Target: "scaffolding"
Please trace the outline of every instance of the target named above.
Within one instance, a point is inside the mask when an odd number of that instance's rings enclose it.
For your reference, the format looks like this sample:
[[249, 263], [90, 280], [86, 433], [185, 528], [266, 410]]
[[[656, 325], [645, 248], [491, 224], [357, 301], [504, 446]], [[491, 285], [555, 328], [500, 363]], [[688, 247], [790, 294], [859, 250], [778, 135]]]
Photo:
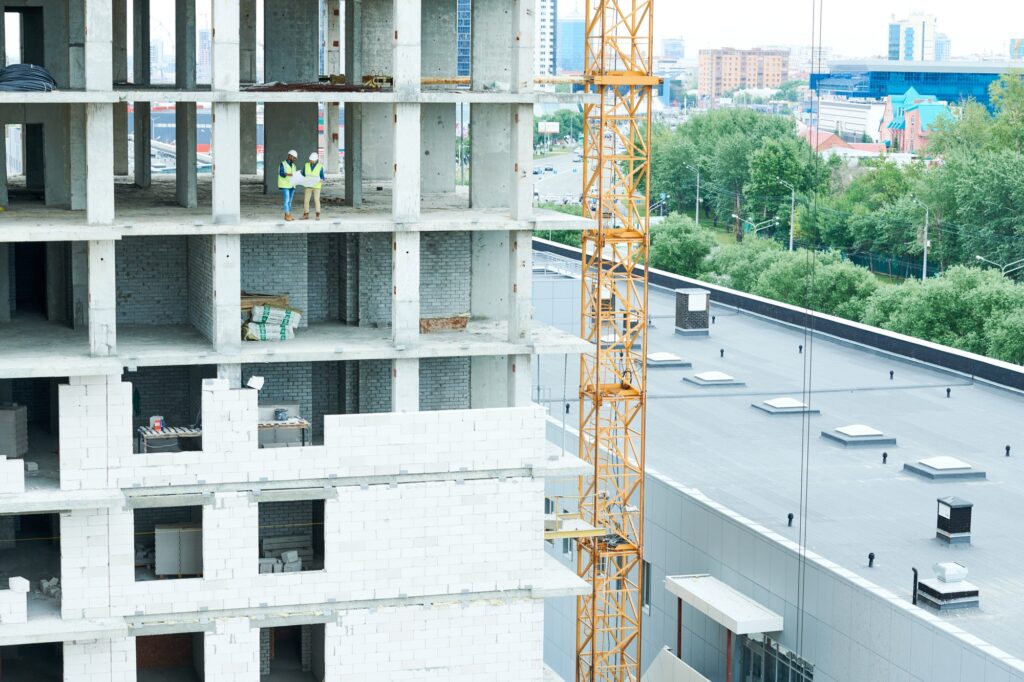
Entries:
[[640, 679], [644, 474], [644, 439], [646, 399], [647, 299], [648, 288], [650, 127], [652, 87], [659, 82], [651, 70], [653, 0], [588, 0], [586, 8], [585, 90], [599, 101], [585, 105], [583, 215], [596, 221], [596, 229], [583, 231], [581, 335], [593, 345], [593, 351], [581, 357], [580, 392], [580, 456], [594, 468], [579, 480], [581, 520], [604, 534], [577, 539], [577, 571], [591, 586], [590, 593], [577, 598], [577, 682], [635, 682]]

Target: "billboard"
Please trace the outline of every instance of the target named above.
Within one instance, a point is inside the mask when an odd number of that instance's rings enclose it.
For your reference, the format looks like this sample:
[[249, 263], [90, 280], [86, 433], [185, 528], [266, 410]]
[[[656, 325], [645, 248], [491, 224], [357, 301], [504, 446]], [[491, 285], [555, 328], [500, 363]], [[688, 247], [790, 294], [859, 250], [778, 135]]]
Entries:
[[538, 132], [541, 134], [558, 135], [560, 131], [560, 125], [558, 121], [538, 121]]

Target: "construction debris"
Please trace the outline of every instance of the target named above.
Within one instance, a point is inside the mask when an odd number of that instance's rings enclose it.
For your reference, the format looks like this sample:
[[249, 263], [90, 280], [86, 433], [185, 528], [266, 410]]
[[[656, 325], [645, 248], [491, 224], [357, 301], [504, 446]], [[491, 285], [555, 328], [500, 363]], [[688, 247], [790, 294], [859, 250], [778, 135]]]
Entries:
[[60, 578], [55, 577], [48, 580], [44, 579], [40, 580], [39, 589], [38, 591], [45, 596], [59, 600], [61, 597], [61, 593]]
[[428, 318], [421, 318], [419, 326], [421, 333], [426, 333], [442, 331], [462, 331], [467, 327], [470, 316], [469, 314], [448, 317]]

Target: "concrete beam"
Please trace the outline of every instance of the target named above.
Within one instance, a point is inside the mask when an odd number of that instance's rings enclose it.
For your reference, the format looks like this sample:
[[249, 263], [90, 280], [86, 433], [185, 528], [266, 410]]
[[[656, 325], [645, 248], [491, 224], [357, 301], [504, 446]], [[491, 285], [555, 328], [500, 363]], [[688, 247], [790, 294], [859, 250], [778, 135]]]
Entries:
[[86, 195], [86, 207], [87, 221], [89, 225], [109, 225], [113, 223], [115, 214], [113, 176], [113, 117], [112, 106], [104, 104], [87, 104], [86, 109], [86, 155], [88, 169]]
[[240, 9], [237, 0], [212, 0], [212, 21], [211, 88], [216, 91], [238, 91], [240, 71]]
[[116, 354], [116, 288], [115, 265], [115, 242], [111, 240], [97, 241], [89, 241], [88, 254], [89, 307], [89, 333], [90, 353], [94, 356], [107, 356]]
[[240, 237], [236, 235], [217, 235], [214, 239], [213, 272], [215, 348], [220, 352], [235, 353], [240, 349], [241, 343], [239, 327], [239, 314], [241, 283], [240, 266]]
[[[240, 105], [236, 103], [214, 103], [213, 108], [212, 142], [213, 160], [213, 184], [212, 209], [214, 224], [237, 225], [240, 221], [240, 156], [239, 151], [240, 129]], [[267, 175], [276, 182], [276, 176], [273, 172]]]

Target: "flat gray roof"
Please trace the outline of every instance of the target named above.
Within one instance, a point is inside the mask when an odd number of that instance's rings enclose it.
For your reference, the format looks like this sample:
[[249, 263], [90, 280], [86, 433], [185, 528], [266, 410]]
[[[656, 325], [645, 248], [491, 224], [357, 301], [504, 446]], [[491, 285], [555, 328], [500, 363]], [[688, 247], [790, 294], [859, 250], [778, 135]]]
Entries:
[[[805, 338], [803, 330], [713, 304], [711, 312], [716, 319], [707, 338], [674, 335], [673, 294], [652, 286], [649, 303], [654, 325], [649, 337], [649, 352], [671, 352], [692, 363], [692, 368], [650, 368], [648, 374], [647, 464], [794, 541], [798, 541], [803, 416], [766, 413], [750, 404], [781, 396], [803, 399], [804, 359], [799, 346], [811, 351], [809, 370], [810, 406], [821, 413], [809, 417], [807, 548], [909, 600], [914, 566], [923, 578], [931, 578], [933, 563], [956, 560], [969, 568], [968, 580], [980, 588], [981, 608], [941, 614], [958, 626], [1017, 657], [1024, 657], [1024, 494], [1024, 395], [935, 368], [826, 337]], [[579, 333], [579, 280], [539, 271], [534, 280], [535, 315], [539, 320]], [[572, 410], [565, 423], [577, 428], [578, 361], [547, 357], [537, 361], [541, 400], [561, 401], [565, 384]], [[935, 538], [938, 497], [956, 496], [973, 502], [972, 544], [950, 546]], [[903, 463], [940, 455], [953, 456], [987, 472], [986, 480], [932, 481], [901, 471]], [[865, 424], [897, 439], [897, 444], [848, 447], [821, 437], [821, 431], [852, 424]], [[704, 371], [723, 371], [746, 385], [701, 387], [682, 379]], [[867, 568], [868, 552], [876, 553], [875, 567]], [[786, 527], [789, 512], [795, 514], [794, 528]], [[1014, 446], [1011, 458], [1003, 456], [1006, 444]], [[882, 464], [882, 451], [888, 452], [888, 464]], [[551, 414], [565, 412], [555, 404]]]

